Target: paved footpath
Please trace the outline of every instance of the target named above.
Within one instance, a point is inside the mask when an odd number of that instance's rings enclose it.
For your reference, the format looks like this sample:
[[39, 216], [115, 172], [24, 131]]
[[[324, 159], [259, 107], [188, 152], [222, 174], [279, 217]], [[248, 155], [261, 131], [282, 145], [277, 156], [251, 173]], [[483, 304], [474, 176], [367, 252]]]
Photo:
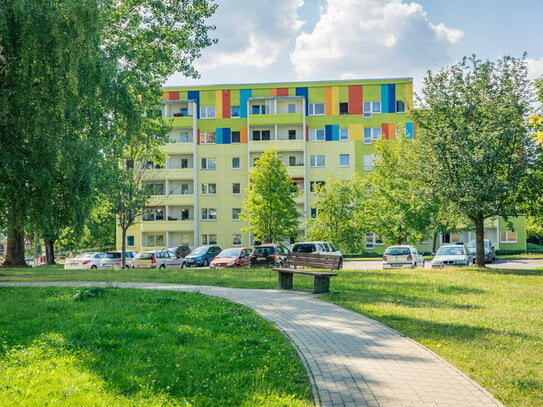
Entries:
[[51, 286], [111, 286], [132, 288], [189, 291], [223, 298], [243, 304], [255, 310], [266, 319], [272, 322], [288, 336], [294, 344], [306, 366], [312, 383], [316, 406], [395, 406], [500, 406], [502, 405], [480, 386], [432, 352], [421, 345], [376, 321], [333, 304], [319, 300], [315, 295], [303, 292], [272, 290], [261, 290], [151, 283], [95, 283], [54, 282], [50, 283], [1, 283], [0, 285]]

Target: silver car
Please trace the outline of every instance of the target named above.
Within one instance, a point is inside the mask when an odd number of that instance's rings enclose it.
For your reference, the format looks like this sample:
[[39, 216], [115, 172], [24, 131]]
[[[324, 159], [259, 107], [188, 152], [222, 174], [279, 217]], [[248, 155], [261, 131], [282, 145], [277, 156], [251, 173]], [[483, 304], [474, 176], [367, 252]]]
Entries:
[[464, 244], [452, 244], [450, 245], [445, 245], [440, 247], [431, 262], [432, 268], [454, 267], [463, 266], [469, 266], [472, 262], [472, 255]]
[[[122, 251], [115, 251], [111, 252], [107, 252], [104, 258], [101, 259], [99, 267], [109, 269], [117, 268], [121, 268], [122, 264]], [[125, 256], [126, 268], [130, 268], [132, 264], [134, 258], [138, 252], [133, 250], [125, 250]]]
[[179, 258], [173, 253], [166, 249], [161, 250], [139, 252], [135, 257], [132, 263], [132, 268], [155, 268], [159, 269], [174, 268], [178, 269], [182, 268], [184, 262], [184, 258]]
[[[489, 239], [484, 239], [484, 261], [487, 263], [491, 263], [496, 260], [496, 253], [494, 245], [491, 243]], [[468, 248], [470, 252], [475, 259], [476, 255], [476, 240], [472, 240], [468, 242]]]
[[383, 269], [400, 268], [407, 268], [424, 267], [425, 263], [424, 257], [422, 256], [414, 246], [406, 245], [394, 245], [396, 246], [391, 246], [386, 249], [383, 255], [383, 261], [382, 265]]
[[87, 253], [82, 253], [73, 258], [66, 260], [64, 267], [66, 269], [96, 269], [100, 267], [100, 261], [104, 258], [106, 254], [102, 252], [85, 252]]

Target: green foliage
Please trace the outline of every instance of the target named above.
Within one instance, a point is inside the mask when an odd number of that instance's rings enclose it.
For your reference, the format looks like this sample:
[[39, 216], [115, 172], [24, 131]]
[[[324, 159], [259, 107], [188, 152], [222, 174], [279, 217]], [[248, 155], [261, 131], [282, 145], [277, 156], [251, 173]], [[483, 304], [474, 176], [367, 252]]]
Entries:
[[324, 185], [315, 186], [316, 195], [315, 200], [316, 217], [308, 221], [307, 234], [308, 240], [330, 241], [344, 253], [362, 253], [365, 249], [365, 233], [368, 229], [368, 221], [367, 217], [368, 201], [366, 194], [368, 190], [368, 185], [367, 181], [356, 175], [346, 180], [336, 180], [330, 176]]
[[0, 310], [1, 331], [0, 356], [0, 405], [44, 404], [125, 406], [130, 405], [183, 405], [206, 406], [277, 405], [312, 406], [311, 388], [304, 367], [290, 343], [273, 325], [242, 305], [193, 293], [181, 293], [107, 288], [107, 295], [98, 296], [89, 301], [73, 301], [74, 294], [81, 292], [80, 288], [1, 288], [4, 307]]
[[525, 187], [533, 174], [531, 170], [534, 165], [537, 148], [525, 125], [525, 118], [530, 108], [532, 95], [527, 75], [526, 60], [506, 57], [495, 62], [478, 60], [474, 55], [433, 75], [430, 71], [424, 81], [424, 88], [419, 102], [422, 107], [413, 112], [418, 128], [418, 136], [421, 145], [423, 168], [433, 196], [442, 201], [452, 204], [458, 213], [468, 218], [474, 224], [478, 250], [477, 264], [484, 268], [483, 246], [484, 219], [495, 216], [509, 217], [518, 215], [521, 202], [529, 198]]
[[247, 197], [244, 201], [243, 208], [240, 218], [248, 222], [248, 226], [242, 229], [251, 233], [255, 236], [255, 240], [263, 242], [273, 242], [296, 236], [299, 213], [294, 202], [294, 198], [298, 193], [296, 188], [286, 170], [277, 153], [277, 149], [267, 149], [256, 162], [254, 168], [248, 172], [251, 182], [247, 191]]

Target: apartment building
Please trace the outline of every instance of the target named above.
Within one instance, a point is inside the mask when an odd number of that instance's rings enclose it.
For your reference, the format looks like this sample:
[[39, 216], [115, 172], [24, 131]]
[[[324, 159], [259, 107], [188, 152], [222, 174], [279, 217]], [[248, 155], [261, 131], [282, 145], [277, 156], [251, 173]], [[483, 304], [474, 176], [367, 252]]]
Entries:
[[[315, 82], [247, 84], [164, 88], [162, 114], [171, 124], [170, 141], [164, 148], [167, 155], [165, 168], [154, 168], [151, 182], [154, 193], [140, 222], [129, 229], [127, 235], [127, 247], [139, 250], [154, 249], [172, 245], [187, 244], [192, 247], [204, 244], [218, 244], [223, 247], [253, 245], [252, 236], [240, 230], [245, 224], [239, 217], [249, 180], [248, 171], [263, 151], [270, 147], [277, 148], [292, 180], [303, 192], [296, 202], [303, 221], [314, 214], [312, 187], [325, 181], [329, 176], [349, 178], [353, 173], [363, 174], [372, 170], [376, 139], [394, 139], [399, 132], [414, 138], [415, 129], [408, 113], [413, 105], [413, 86], [411, 77], [389, 79]], [[367, 234], [367, 247], [378, 251], [382, 243], [376, 234]], [[121, 235], [118, 229], [117, 246], [121, 245]], [[301, 238], [305, 231], [299, 230]]]

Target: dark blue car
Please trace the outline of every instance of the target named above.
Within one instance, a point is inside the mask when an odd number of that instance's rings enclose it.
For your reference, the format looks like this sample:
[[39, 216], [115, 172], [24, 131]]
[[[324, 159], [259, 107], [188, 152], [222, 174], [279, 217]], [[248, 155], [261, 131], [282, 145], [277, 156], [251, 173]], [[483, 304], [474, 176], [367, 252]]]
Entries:
[[221, 248], [216, 245], [204, 245], [196, 248], [189, 254], [185, 258], [184, 264], [186, 267], [199, 266], [207, 267], [213, 258], [214, 258], [221, 252]]

